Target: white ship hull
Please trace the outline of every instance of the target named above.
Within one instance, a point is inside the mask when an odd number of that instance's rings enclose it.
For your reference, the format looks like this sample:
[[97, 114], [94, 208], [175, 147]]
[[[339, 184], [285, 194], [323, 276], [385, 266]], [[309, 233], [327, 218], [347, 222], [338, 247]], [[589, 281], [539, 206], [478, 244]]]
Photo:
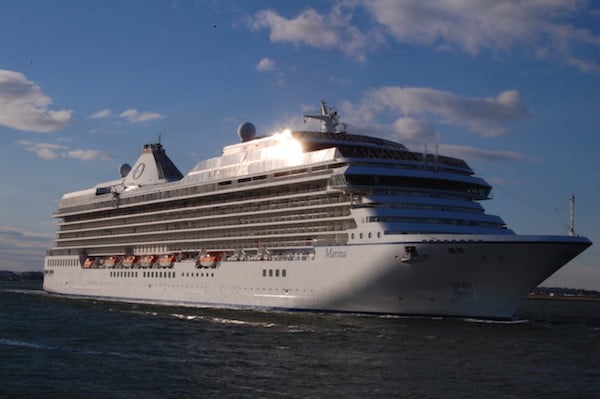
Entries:
[[[411, 152], [404, 145], [383, 139], [339, 131], [338, 114], [321, 101], [321, 114], [304, 116], [322, 121], [321, 131], [286, 131], [257, 138], [254, 125], [244, 122], [237, 131], [242, 142], [224, 147], [222, 156], [201, 160], [185, 177], [171, 161], [160, 143], [146, 144], [133, 167], [125, 164], [119, 168], [121, 179], [98, 184], [93, 187], [64, 194], [53, 217], [57, 218], [57, 237], [45, 260], [45, 290], [55, 293], [108, 299], [198, 306], [502, 318], [511, 318], [521, 300], [534, 288], [592, 243], [584, 237], [518, 236], [498, 216], [487, 214], [480, 202], [489, 199], [492, 187], [462, 160], [437, 154]], [[170, 267], [143, 269], [157, 264]]]
[[[51, 293], [129, 301], [195, 306], [372, 313], [477, 317], [500, 319], [512, 318], [517, 306], [533, 288], [590, 245], [589, 239], [573, 237], [527, 236], [477, 236], [475, 241], [473, 236], [434, 236], [405, 235], [402, 242], [315, 248], [315, 257], [299, 260], [239, 261], [223, 261], [215, 268], [197, 268], [193, 260], [176, 262], [172, 268], [140, 269], [81, 268], [77, 256], [46, 257], [46, 268], [53, 261], [52, 273], [45, 273], [44, 289]], [[418, 255], [412, 258], [406, 258], [405, 247], [414, 246]], [[57, 267], [60, 263], [74, 265]]]

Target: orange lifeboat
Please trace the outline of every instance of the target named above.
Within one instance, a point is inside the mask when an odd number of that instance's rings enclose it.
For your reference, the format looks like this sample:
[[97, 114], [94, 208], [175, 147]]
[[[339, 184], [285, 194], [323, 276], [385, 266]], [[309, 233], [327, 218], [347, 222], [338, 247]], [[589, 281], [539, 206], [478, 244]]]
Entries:
[[108, 268], [113, 268], [119, 263], [120, 259], [119, 257], [114, 256], [110, 256], [104, 260], [104, 266]]
[[197, 262], [197, 267], [211, 268], [215, 268], [218, 266], [222, 259], [222, 254], [218, 253], [207, 253], [209, 254], [200, 255]]
[[138, 259], [138, 257], [131, 255], [125, 257], [122, 262], [123, 267], [129, 268], [133, 266], [137, 263]]
[[164, 255], [159, 258], [159, 266], [162, 267], [171, 268], [176, 261], [177, 259], [175, 255]]
[[145, 268], [149, 268], [153, 266], [156, 261], [157, 257], [158, 256], [152, 255], [146, 255], [141, 257], [140, 262], [141, 267]]

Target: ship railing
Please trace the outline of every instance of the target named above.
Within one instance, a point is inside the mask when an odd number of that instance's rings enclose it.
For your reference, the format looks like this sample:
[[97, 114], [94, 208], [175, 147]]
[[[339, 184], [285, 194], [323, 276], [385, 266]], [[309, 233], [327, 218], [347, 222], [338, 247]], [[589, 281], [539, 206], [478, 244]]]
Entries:
[[165, 225], [162, 229], [172, 229], [184, 226], [193, 227], [199, 224], [206, 226], [235, 225], [252, 223], [298, 221], [320, 219], [331, 217], [340, 217], [350, 215], [349, 203], [339, 204], [334, 203], [329, 206], [309, 209], [305, 206], [302, 211], [291, 209], [278, 214], [264, 211], [259, 214], [253, 214], [248, 211], [231, 215], [208, 212], [197, 213], [191, 212], [187, 215], [183, 214], [178, 216], [187, 216], [179, 218], [167, 215], [158, 216], [154, 215], [139, 219], [136, 223], [128, 223], [124, 221], [109, 223], [107, 221], [90, 224], [88, 228], [73, 225], [69, 226], [61, 226], [59, 233], [60, 239], [79, 235], [83, 236], [99, 234], [101, 228], [106, 227], [105, 233], [114, 234], [128, 230], [131, 234], [161, 229], [161, 225]]
[[[84, 228], [87, 223], [94, 228], [108, 226], [138, 223], [155, 220], [165, 213], [168, 213], [170, 218], [174, 220], [189, 218], [191, 214], [195, 217], [206, 216], [215, 216], [233, 214], [239, 213], [241, 208], [246, 212], [256, 212], [258, 211], [253, 204], [230, 204], [211, 209], [205, 206], [199, 207], [183, 207], [179, 209], [175, 209], [162, 211], [153, 211], [142, 214], [129, 213], [115, 217], [111, 217], [97, 218], [85, 220], [80, 219], [68, 222], [58, 223], [61, 227], [61, 231], [76, 230]], [[346, 195], [326, 195], [320, 198], [313, 199], [297, 200], [289, 199], [273, 200], [264, 211], [287, 209], [293, 210], [316, 206], [334, 205], [339, 203], [349, 201]]]
[[[137, 240], [130, 240], [126, 242], [122, 240], [105, 240], [101, 242], [94, 240], [69, 245], [65, 244], [52, 249], [54, 254], [72, 251], [86, 251], [91, 255], [95, 252], [105, 253], [107, 248], [119, 247], [123, 250], [127, 248], [136, 248], [140, 245], [146, 246], [151, 245], [165, 245], [172, 250], [176, 250], [176, 247], [195, 247], [209, 249], [222, 248], [224, 244], [230, 243], [236, 246], [250, 246], [258, 242], [269, 247], [312, 245], [342, 245], [346, 243], [348, 238], [347, 228], [343, 230], [334, 230], [317, 233], [300, 232], [296, 233], [288, 232], [284, 233], [278, 232], [272, 232], [262, 235], [232, 236], [190, 236], [182, 237], [178, 235], [171, 239], [162, 235], [160, 240], [151, 241], [147, 239], [143, 241]], [[347, 227], [355, 227], [355, 224]]]
[[[286, 187], [277, 191], [277, 187], [264, 190], [251, 190], [250, 195], [248, 191], [239, 191], [228, 194], [228, 200], [231, 201], [237, 197], [241, 200], [250, 201], [272, 198], [278, 195], [282, 196], [289, 195], [300, 195], [327, 191], [326, 184], [327, 180], [323, 179], [320, 183], [313, 181], [298, 184]], [[62, 217], [67, 214], [81, 212], [88, 210], [97, 211], [101, 208], [106, 210], [115, 208], [115, 204], [113, 200], [95, 201], [92, 199], [82, 199], [82, 204], [74, 206], [65, 204], [66, 200], [61, 201], [61, 205], [54, 213], [54, 217]], [[119, 214], [127, 214], [129, 209], [125, 205], [152, 203], [171, 209], [174, 205], [166, 206], [164, 199], [156, 200], [156, 193], [150, 193], [133, 197], [127, 197], [121, 196], [119, 199]], [[219, 205], [224, 202], [221, 193], [215, 192], [205, 196], [189, 195], [184, 196], [178, 195], [170, 195], [166, 198], [177, 200], [189, 200], [200, 201], [200, 205], [210, 206]], [[135, 213], [136, 209], [132, 209], [128, 212]], [[75, 199], [68, 199], [72, 203]], [[71, 218], [77, 218], [74, 214]]]
[[[262, 236], [268, 235], [310, 234], [337, 231], [339, 227], [334, 220], [315, 225], [292, 226], [278, 225], [255, 226], [251, 228], [242, 227], [233, 229], [229, 228], [219, 229], [209, 227], [201, 229], [172, 230], [168, 231], [150, 231], [145, 234], [134, 235], [130, 234], [121, 234], [120, 237], [112, 236], [104, 236], [73, 238], [57, 239], [56, 243], [62, 246], [80, 245], [88, 243], [92, 245], [96, 243], [105, 245], [116, 244], [123, 241], [123, 238], [127, 238], [129, 242], [140, 243], [145, 242], [156, 236], [163, 238], [166, 236], [174, 236], [180, 239], [206, 239]], [[153, 240], [159, 242], [163, 240]]]

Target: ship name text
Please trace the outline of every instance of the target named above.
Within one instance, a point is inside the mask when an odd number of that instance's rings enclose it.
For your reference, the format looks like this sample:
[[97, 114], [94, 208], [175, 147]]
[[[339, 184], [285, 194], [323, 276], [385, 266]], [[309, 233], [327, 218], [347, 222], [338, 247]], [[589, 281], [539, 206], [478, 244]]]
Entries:
[[325, 258], [346, 258], [347, 254], [346, 251], [342, 250], [335, 250], [332, 248], [326, 248], [325, 253]]

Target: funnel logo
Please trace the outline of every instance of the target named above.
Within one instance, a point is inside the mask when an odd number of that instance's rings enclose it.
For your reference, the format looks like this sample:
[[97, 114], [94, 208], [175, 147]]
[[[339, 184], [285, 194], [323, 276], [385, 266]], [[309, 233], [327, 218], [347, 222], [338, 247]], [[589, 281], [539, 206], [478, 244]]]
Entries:
[[143, 163], [139, 163], [133, 171], [133, 179], [136, 180], [141, 177], [141, 176], [143, 173], [145, 168], [145, 164]]

